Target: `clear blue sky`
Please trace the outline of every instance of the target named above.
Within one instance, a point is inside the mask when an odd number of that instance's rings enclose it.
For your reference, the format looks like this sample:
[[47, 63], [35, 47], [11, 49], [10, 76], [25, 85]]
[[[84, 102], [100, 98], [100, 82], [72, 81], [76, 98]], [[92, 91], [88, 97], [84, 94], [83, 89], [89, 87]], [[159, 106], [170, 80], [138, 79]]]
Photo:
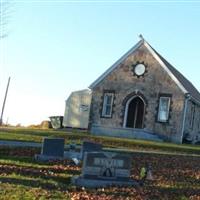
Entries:
[[185, 2], [181, 1], [171, 2], [144, 2], [136, 3], [128, 1], [124, 2], [109, 1], [111, 2], [90, 1], [81, 3], [77, 1], [73, 3], [67, 1], [19, 1], [15, 0], [11, 7], [12, 11], [10, 23], [8, 24], [9, 36], [0, 41], [1, 48], [0, 49], [1, 56], [0, 63], [0, 108], [1, 108], [6, 85], [8, 77], [11, 76], [11, 81], [6, 108], [5, 109], [4, 121], [14, 124], [20, 123], [24, 125], [38, 123], [52, 115], [64, 115], [65, 101], [72, 91], [86, 88], [120, 57], [134, 45], [139, 41], [138, 35], [142, 33], [146, 40], [173, 65], [181, 72], [200, 90], [199, 71], [200, 73], [200, 2]]

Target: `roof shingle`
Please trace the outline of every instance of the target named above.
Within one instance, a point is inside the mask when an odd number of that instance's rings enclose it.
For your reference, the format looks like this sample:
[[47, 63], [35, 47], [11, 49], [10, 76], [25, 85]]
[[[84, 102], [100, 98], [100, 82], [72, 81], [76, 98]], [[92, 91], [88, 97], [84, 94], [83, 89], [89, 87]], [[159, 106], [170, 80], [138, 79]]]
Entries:
[[135, 51], [143, 44], [153, 53], [151, 54], [157, 54], [153, 56], [159, 57], [156, 59], [160, 62], [161, 61], [164, 65], [164, 67], [168, 69], [173, 76], [181, 85], [178, 86], [182, 89], [184, 93], [188, 93], [195, 99], [200, 102], [200, 94], [199, 92], [189, 80], [184, 76], [176, 69], [165, 59], [152, 47], [151, 46], [146, 40], [142, 39], [132, 48], [125, 54], [115, 63], [108, 69], [96, 80], [89, 86], [89, 88], [93, 88], [97, 85], [110, 73], [126, 58], [132, 53]]
[[184, 76], [175, 68], [165, 59], [153, 48], [151, 47], [154, 51], [159, 57], [166, 66], [173, 74], [183, 86], [192, 97], [199, 101], [200, 101], [200, 94], [199, 92], [191, 82]]

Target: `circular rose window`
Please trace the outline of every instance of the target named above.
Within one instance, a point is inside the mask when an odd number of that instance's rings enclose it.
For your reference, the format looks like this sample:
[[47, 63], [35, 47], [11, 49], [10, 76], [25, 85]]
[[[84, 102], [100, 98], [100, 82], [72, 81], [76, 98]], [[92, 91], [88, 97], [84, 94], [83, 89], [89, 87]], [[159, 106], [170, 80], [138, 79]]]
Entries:
[[140, 76], [144, 74], [145, 72], [145, 65], [143, 64], [137, 64], [134, 69], [134, 73], [138, 76]]

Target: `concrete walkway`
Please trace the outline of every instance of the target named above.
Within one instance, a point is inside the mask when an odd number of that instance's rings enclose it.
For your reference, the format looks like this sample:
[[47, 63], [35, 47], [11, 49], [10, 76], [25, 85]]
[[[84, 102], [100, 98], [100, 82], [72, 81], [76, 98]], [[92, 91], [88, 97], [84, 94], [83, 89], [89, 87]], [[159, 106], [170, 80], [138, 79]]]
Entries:
[[[104, 150], [117, 152], [132, 153], [137, 153], [154, 154], [166, 155], [177, 156], [185, 156], [200, 157], [200, 154], [193, 154], [187, 153], [189, 154], [184, 153], [168, 152], [157, 151], [143, 150], [137, 150], [122, 148], [103, 148]], [[37, 147], [41, 148], [42, 147], [42, 143], [33, 142], [19, 141], [18, 141], [0, 140], [0, 146], [5, 146], [22, 147]], [[81, 149], [81, 145], [77, 145], [77, 149]], [[69, 148], [69, 145], [65, 145], [65, 148]]]

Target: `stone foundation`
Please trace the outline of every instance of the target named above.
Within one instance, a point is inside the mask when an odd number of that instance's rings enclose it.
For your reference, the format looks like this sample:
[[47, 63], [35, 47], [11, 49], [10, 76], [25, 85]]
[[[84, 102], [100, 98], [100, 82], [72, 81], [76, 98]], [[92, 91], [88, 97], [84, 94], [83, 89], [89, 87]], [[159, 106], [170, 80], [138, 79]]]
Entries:
[[148, 130], [143, 129], [139, 129], [123, 128], [118, 128], [108, 127], [96, 125], [92, 125], [91, 129], [91, 133], [95, 135], [109, 136], [111, 137], [128, 138], [137, 139], [141, 139], [157, 141], [163, 141], [168, 139], [164, 136], [158, 135]]

